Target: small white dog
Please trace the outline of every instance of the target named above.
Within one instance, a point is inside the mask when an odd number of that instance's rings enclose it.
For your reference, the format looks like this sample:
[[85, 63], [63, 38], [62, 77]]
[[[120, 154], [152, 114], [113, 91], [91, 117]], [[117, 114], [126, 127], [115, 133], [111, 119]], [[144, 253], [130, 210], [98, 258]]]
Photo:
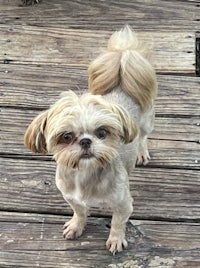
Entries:
[[79, 237], [82, 233], [85, 226], [89, 206], [109, 206], [113, 212], [110, 234], [105, 246], [114, 254], [128, 246], [125, 237], [125, 231], [126, 223], [133, 210], [132, 205], [132, 199], [129, 189], [129, 174], [136, 162], [140, 164], [146, 164], [150, 158], [147, 146], [147, 135], [153, 130], [154, 112], [154, 101], [157, 90], [155, 71], [148, 61], [149, 53], [146, 46], [139, 42], [135, 33], [131, 31], [130, 26], [126, 27], [112, 35], [108, 43], [108, 51], [93, 61], [89, 67], [89, 88], [91, 93], [86, 93], [79, 97], [71, 91], [65, 92], [59, 100], [49, 109], [37, 116], [29, 126], [25, 134], [25, 145], [33, 151], [45, 154], [52, 153], [57, 163], [56, 184], [64, 198], [70, 205], [74, 212], [72, 219], [65, 223], [63, 235], [67, 240]]

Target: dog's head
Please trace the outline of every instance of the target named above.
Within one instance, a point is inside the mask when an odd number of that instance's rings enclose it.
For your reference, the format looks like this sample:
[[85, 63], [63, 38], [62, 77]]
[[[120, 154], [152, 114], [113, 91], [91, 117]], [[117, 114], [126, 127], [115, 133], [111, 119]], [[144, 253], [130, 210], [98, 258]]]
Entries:
[[87, 93], [79, 97], [74, 93], [70, 91], [63, 94], [61, 98], [49, 109], [37, 116], [29, 126], [25, 134], [24, 141], [27, 147], [34, 152], [46, 154], [51, 152], [57, 162], [71, 168], [94, 168], [103, 167], [114, 159], [118, 154], [118, 149], [121, 143], [128, 143], [132, 142], [137, 134], [137, 127], [125, 109], [117, 104], [108, 102], [100, 96]]

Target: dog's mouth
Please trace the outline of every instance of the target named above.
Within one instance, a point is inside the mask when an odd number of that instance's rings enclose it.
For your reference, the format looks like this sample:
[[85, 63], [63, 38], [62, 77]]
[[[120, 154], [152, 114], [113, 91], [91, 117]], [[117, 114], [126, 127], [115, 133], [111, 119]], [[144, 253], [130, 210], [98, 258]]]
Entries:
[[94, 155], [90, 152], [83, 152], [80, 157], [80, 159], [89, 159], [94, 157]]

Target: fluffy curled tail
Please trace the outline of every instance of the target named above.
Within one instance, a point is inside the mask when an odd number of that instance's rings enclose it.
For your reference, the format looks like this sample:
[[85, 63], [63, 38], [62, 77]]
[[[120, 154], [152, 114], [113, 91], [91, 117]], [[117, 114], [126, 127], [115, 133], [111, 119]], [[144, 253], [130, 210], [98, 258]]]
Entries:
[[138, 41], [136, 34], [131, 29], [129, 26], [125, 26], [122, 30], [115, 32], [108, 41], [108, 51], [98, 57], [89, 65], [89, 88], [91, 93], [103, 95], [111, 91], [115, 87], [120, 85], [123, 90], [141, 105], [142, 110], [148, 109], [152, 104], [157, 92], [157, 85], [155, 72], [151, 64], [149, 63], [150, 53], [147, 46]]

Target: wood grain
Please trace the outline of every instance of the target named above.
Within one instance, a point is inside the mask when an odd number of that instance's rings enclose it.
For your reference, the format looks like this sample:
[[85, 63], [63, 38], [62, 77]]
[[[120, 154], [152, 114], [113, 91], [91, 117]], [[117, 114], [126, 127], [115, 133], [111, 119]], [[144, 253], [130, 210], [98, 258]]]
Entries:
[[[200, 209], [199, 182], [200, 170], [188, 170], [156, 168], [144, 168], [140, 167], [135, 169], [131, 174], [130, 179], [130, 186], [132, 194], [134, 198], [134, 211], [132, 216], [135, 218], [142, 218], [149, 219], [156, 218], [184, 220], [185, 219], [196, 220], [200, 219]], [[6, 211], [30, 212], [56, 214], [71, 214], [72, 212], [55, 185], [55, 163], [50, 161], [12, 159], [12, 158], [7, 159], [1, 158], [0, 169], [0, 209]], [[91, 213], [94, 215], [110, 215], [109, 209], [92, 208]]]
[[[98, 54], [106, 49], [108, 40], [112, 32], [113, 31], [102, 31], [67, 29], [42, 27], [24, 26], [22, 27], [13, 25], [9, 27], [2, 25], [0, 27], [1, 36], [0, 43], [1, 48], [0, 55], [0, 62], [19, 64], [39, 64], [50, 65], [73, 66], [87, 67], [92, 59], [96, 58]], [[138, 32], [139, 38], [145, 42], [152, 44], [155, 52], [154, 55], [153, 64], [157, 71], [163, 72], [187, 73], [189, 72], [195, 74], [195, 56], [194, 51], [195, 35], [190, 32]]]
[[65, 241], [62, 237], [62, 224], [67, 218], [57, 216], [15, 213], [2, 213], [1, 215], [1, 229], [3, 233], [1, 237], [0, 265], [4, 267], [43, 267], [47, 268], [68, 267], [72, 268], [81, 267], [95, 268], [100, 267], [104, 268], [109, 267], [117, 268], [118, 267], [135, 267], [139, 268], [148, 267], [166, 267], [170, 268], [175, 267], [198, 267], [200, 264], [200, 258], [198, 252], [200, 245], [199, 239], [200, 231], [200, 226], [196, 223], [173, 223], [149, 221], [140, 221], [130, 220], [127, 226], [127, 238], [129, 245], [127, 250], [115, 256], [111, 256], [105, 248], [105, 242], [109, 233], [108, 225], [111, 219], [97, 218], [90, 218], [83, 236], [77, 240]]
[[179, 1], [162, 1], [158, 0], [150, 1], [145, 1], [135, 0], [137, 1], [126, 0], [119, 2], [118, 0], [96, 1], [85, 0], [84, 2], [76, 0], [72, 1], [68, 0], [43, 0], [41, 4], [24, 8], [21, 4], [21, 0], [0, 0], [1, 7], [0, 12], [1, 24], [14, 25], [30, 25], [42, 27], [51, 27], [68, 28], [94, 30], [94, 31], [108, 29], [114, 30], [118, 29], [123, 25], [127, 23], [134, 26], [135, 29], [141, 29], [153, 31], [165, 31], [188, 30], [192, 32], [199, 30], [199, 0], [191, 1], [187, 0]]
[[[0, 111], [1, 138], [0, 153], [4, 151], [10, 153], [9, 148], [14, 146], [13, 150], [17, 149], [20, 146], [23, 150], [23, 136], [27, 127], [32, 121], [40, 112], [36, 110], [25, 110], [21, 108], [18, 109], [2, 107]], [[199, 118], [195, 116], [187, 118], [182, 118], [181, 114], [174, 117], [163, 117], [158, 115], [156, 116], [154, 129], [150, 136], [150, 139], [162, 140], [181, 141], [197, 143], [198, 144], [200, 137], [199, 135], [200, 131], [200, 122]], [[5, 149], [8, 145], [7, 150]]]
[[[155, 123], [155, 130], [151, 135], [149, 141], [149, 148], [152, 158], [152, 159], [149, 165], [152, 167], [159, 167], [186, 168], [199, 169], [200, 165], [199, 150], [200, 146], [199, 139], [199, 130], [200, 130], [198, 118], [168, 118], [157, 117]], [[19, 109], [1, 108], [0, 116], [1, 132], [0, 154], [5, 156], [7, 154], [16, 155], [14, 156], [23, 158], [24, 154], [29, 156], [33, 155], [30, 151], [25, 148], [23, 144], [23, 136], [28, 125], [38, 113], [38, 111], [30, 111]], [[41, 158], [46, 159], [46, 156]]]
[[[0, 106], [5, 107], [23, 107], [23, 109], [45, 109], [57, 99], [58, 99], [61, 92], [68, 90], [72, 90], [79, 94], [87, 90], [87, 68], [74, 67], [38, 66], [33, 66], [27, 65], [24, 71], [24, 66], [6, 64], [8, 65], [3, 65], [0, 71]], [[158, 96], [156, 100], [156, 114], [160, 116], [173, 116], [190, 117], [194, 116], [198, 118], [200, 115], [199, 102], [200, 104], [200, 97], [199, 92], [200, 82], [198, 77], [177, 76], [167, 75], [157, 75], [158, 83]]]
[[[32, 267], [57, 268], [97, 267], [106, 268], [152, 268], [187, 268], [200, 267], [200, 226], [200, 198], [199, 194], [200, 184], [200, 134], [200, 80], [195, 76], [195, 38], [199, 30], [200, 8], [199, 1], [194, 0], [172, 1], [141, 1], [119, 0], [97, 1], [43, 0], [40, 4], [27, 7], [22, 6], [21, 0], [0, 0], [0, 159], [0, 267], [15, 268]], [[150, 43], [154, 49], [153, 62], [157, 72], [159, 90], [156, 102], [156, 116], [155, 131], [150, 135], [149, 146], [152, 159], [147, 167], [138, 167], [131, 173], [130, 180], [131, 193], [134, 198], [134, 211], [127, 227], [128, 250], [113, 257], [105, 249], [105, 242], [109, 234], [110, 218], [111, 212], [107, 209], [92, 208], [84, 235], [77, 241], [65, 241], [62, 237], [62, 225], [72, 212], [55, 185], [55, 165], [50, 156], [45, 157], [33, 154], [23, 147], [23, 136], [25, 129], [35, 115], [53, 103], [63, 91], [71, 89], [79, 94], [87, 90], [87, 65], [106, 47], [108, 38], [114, 30], [118, 30], [127, 23], [135, 29], [141, 39]]]

